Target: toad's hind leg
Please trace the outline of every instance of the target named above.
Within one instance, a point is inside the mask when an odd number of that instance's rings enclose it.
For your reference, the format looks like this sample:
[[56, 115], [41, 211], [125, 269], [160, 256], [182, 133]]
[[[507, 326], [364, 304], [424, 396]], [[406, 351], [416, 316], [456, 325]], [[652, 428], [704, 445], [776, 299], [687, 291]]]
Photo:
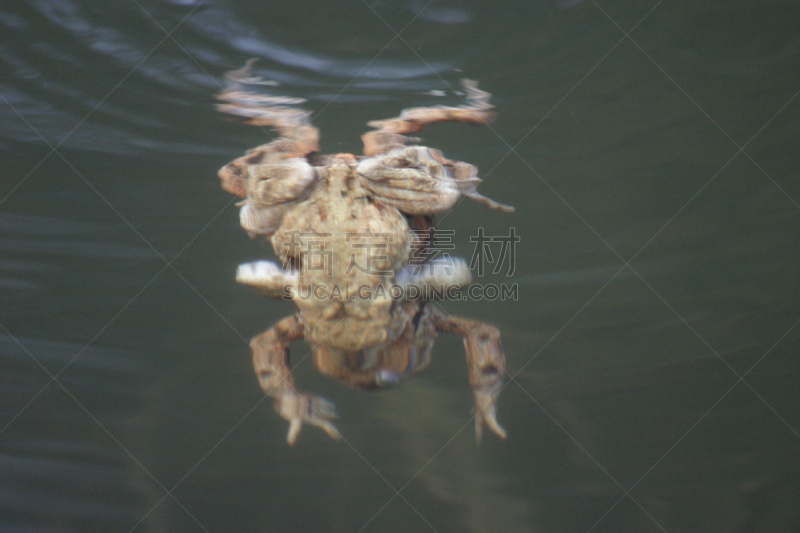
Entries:
[[268, 330], [252, 339], [250, 345], [253, 352], [253, 365], [260, 384], [265, 393], [276, 400], [276, 408], [282, 417], [290, 422], [287, 440], [290, 445], [294, 444], [304, 422], [320, 427], [331, 437], [338, 440], [341, 436], [329, 419], [335, 417], [333, 404], [327, 400], [318, 396], [301, 393], [296, 390], [289, 362], [289, 343], [303, 337], [303, 326], [298, 316], [294, 315], [285, 318], [275, 324]]
[[496, 399], [502, 387], [502, 379], [505, 369], [505, 357], [502, 350], [499, 331], [493, 326], [477, 321], [447, 314], [437, 308], [433, 316], [436, 331], [445, 331], [461, 335], [464, 339], [470, 381], [475, 399], [475, 423], [476, 439], [481, 442], [483, 422], [496, 434], [502, 438], [506, 438], [506, 432], [496, 421]]

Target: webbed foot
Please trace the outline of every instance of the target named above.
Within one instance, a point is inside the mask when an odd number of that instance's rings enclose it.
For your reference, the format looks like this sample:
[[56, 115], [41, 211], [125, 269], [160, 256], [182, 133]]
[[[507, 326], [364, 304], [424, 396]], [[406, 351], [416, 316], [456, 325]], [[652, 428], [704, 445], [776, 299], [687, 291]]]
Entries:
[[336, 417], [334, 405], [330, 401], [318, 396], [300, 393], [294, 389], [284, 394], [277, 403], [276, 407], [281, 416], [290, 422], [287, 438], [288, 445], [294, 445], [304, 422], [322, 428], [332, 439], [341, 440], [341, 435], [329, 420]]
[[287, 441], [290, 446], [294, 444], [304, 422], [321, 428], [332, 438], [339, 440], [341, 436], [329, 419], [335, 418], [334, 406], [330, 401], [315, 395], [307, 394], [297, 391], [289, 362], [289, 344], [294, 340], [302, 338], [304, 333], [303, 325], [298, 316], [294, 315], [285, 318], [275, 324], [271, 328], [252, 339], [250, 344], [253, 352], [253, 364], [260, 385], [266, 394], [276, 400], [276, 409], [283, 418], [290, 422]]
[[475, 423], [476, 441], [481, 442], [483, 424], [500, 437], [506, 439], [506, 432], [496, 420], [496, 401], [502, 386], [502, 380], [505, 369], [505, 359], [500, 340], [500, 334], [496, 327], [477, 321], [447, 314], [437, 308], [434, 317], [435, 325], [437, 330], [463, 335], [470, 380], [475, 400]]

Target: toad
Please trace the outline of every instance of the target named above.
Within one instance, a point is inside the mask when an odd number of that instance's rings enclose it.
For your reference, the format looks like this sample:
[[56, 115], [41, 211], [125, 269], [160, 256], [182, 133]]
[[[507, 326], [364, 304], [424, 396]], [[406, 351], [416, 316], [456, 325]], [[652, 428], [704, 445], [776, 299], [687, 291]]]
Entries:
[[297, 390], [290, 363], [289, 344], [303, 338], [311, 347], [317, 370], [355, 388], [372, 389], [394, 386], [427, 368], [438, 331], [463, 336], [475, 406], [475, 436], [480, 441], [483, 425], [504, 439], [507, 434], [496, 420], [496, 403], [506, 365], [498, 330], [489, 324], [444, 313], [433, 301], [471, 283], [471, 274], [465, 261], [447, 256], [429, 259], [434, 242], [435, 232], [435, 215], [450, 210], [462, 196], [503, 212], [514, 210], [477, 193], [477, 168], [467, 163], [446, 159], [440, 151], [414, 144], [419, 140], [407, 136], [436, 121], [486, 122], [493, 117], [490, 95], [468, 79], [463, 81], [465, 105], [454, 107], [424, 107], [404, 109], [398, 117], [368, 123], [375, 130], [363, 135], [364, 155], [320, 155], [318, 129], [311, 125], [309, 112], [297, 107], [303, 99], [257, 94], [252, 87], [268, 83], [250, 74], [252, 59], [243, 68], [226, 74], [227, 88], [218, 95], [218, 109], [249, 124], [276, 129], [279, 138], [250, 150], [218, 171], [223, 189], [241, 197], [240, 224], [251, 236], [269, 239], [280, 263], [259, 260], [238, 266], [236, 281], [259, 289], [268, 296], [294, 301], [298, 310], [251, 340], [254, 368], [261, 388], [275, 401], [278, 413], [289, 422], [288, 444], [294, 444], [304, 422], [318, 427], [337, 440], [341, 436], [331, 421], [335, 416], [333, 404], [324, 398]]

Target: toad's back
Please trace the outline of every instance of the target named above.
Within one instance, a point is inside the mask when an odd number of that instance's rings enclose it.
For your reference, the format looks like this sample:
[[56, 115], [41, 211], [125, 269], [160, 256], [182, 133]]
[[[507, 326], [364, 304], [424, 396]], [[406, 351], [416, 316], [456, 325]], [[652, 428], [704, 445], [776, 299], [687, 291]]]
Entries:
[[294, 298], [305, 326], [307, 340], [314, 344], [321, 344], [347, 351], [355, 351], [376, 346], [395, 339], [406, 325], [407, 316], [391, 298], [390, 289], [395, 273], [409, 261], [409, 229], [405, 217], [394, 207], [376, 202], [359, 184], [352, 164], [343, 163], [315, 170], [322, 173], [308, 198], [285, 216], [272, 238], [273, 248], [283, 262], [297, 269], [298, 277]]

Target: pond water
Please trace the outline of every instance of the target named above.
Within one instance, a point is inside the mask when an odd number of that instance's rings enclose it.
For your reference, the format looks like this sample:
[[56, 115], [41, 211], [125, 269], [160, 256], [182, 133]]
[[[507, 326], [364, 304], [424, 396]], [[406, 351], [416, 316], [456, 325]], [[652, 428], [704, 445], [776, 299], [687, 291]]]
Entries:
[[[568, 532], [779, 532], [800, 531], [800, 56], [800, 6], [790, 1], [661, 2], [628, 0], [500, 2], [367, 0], [363, 2], [192, 0], [79, 1], [30, 0], [5, 3], [0, 9], [0, 151], [0, 530], [7, 532], [371, 531]], [[452, 235], [453, 254], [471, 259], [478, 229], [498, 238], [514, 230], [521, 240], [501, 268], [498, 247], [479, 283], [516, 285], [518, 298], [443, 302], [446, 311], [491, 322], [502, 331], [508, 369], [497, 416], [509, 433], [505, 442], [490, 433], [476, 446], [462, 343], [441, 335], [430, 368], [406, 384], [385, 392], [353, 391], [316, 373], [304, 342], [292, 346], [298, 384], [335, 402], [342, 442], [308, 426], [292, 449], [285, 443], [287, 426], [264, 397], [252, 372], [248, 340], [295, 308], [266, 298], [233, 281], [238, 263], [274, 256], [267, 242], [249, 239], [239, 225], [235, 200], [219, 188], [218, 167], [268, 138], [268, 132], [226, 120], [213, 106], [225, 74], [253, 56], [259, 76], [279, 82], [281, 94], [307, 98], [324, 152], [359, 152], [367, 121], [394, 116], [404, 107], [460, 103], [454, 92], [462, 76], [479, 80], [498, 108], [490, 129], [443, 123], [422, 131], [423, 144], [480, 167], [483, 194], [518, 207], [514, 214], [495, 213], [467, 200], [439, 220]]]

